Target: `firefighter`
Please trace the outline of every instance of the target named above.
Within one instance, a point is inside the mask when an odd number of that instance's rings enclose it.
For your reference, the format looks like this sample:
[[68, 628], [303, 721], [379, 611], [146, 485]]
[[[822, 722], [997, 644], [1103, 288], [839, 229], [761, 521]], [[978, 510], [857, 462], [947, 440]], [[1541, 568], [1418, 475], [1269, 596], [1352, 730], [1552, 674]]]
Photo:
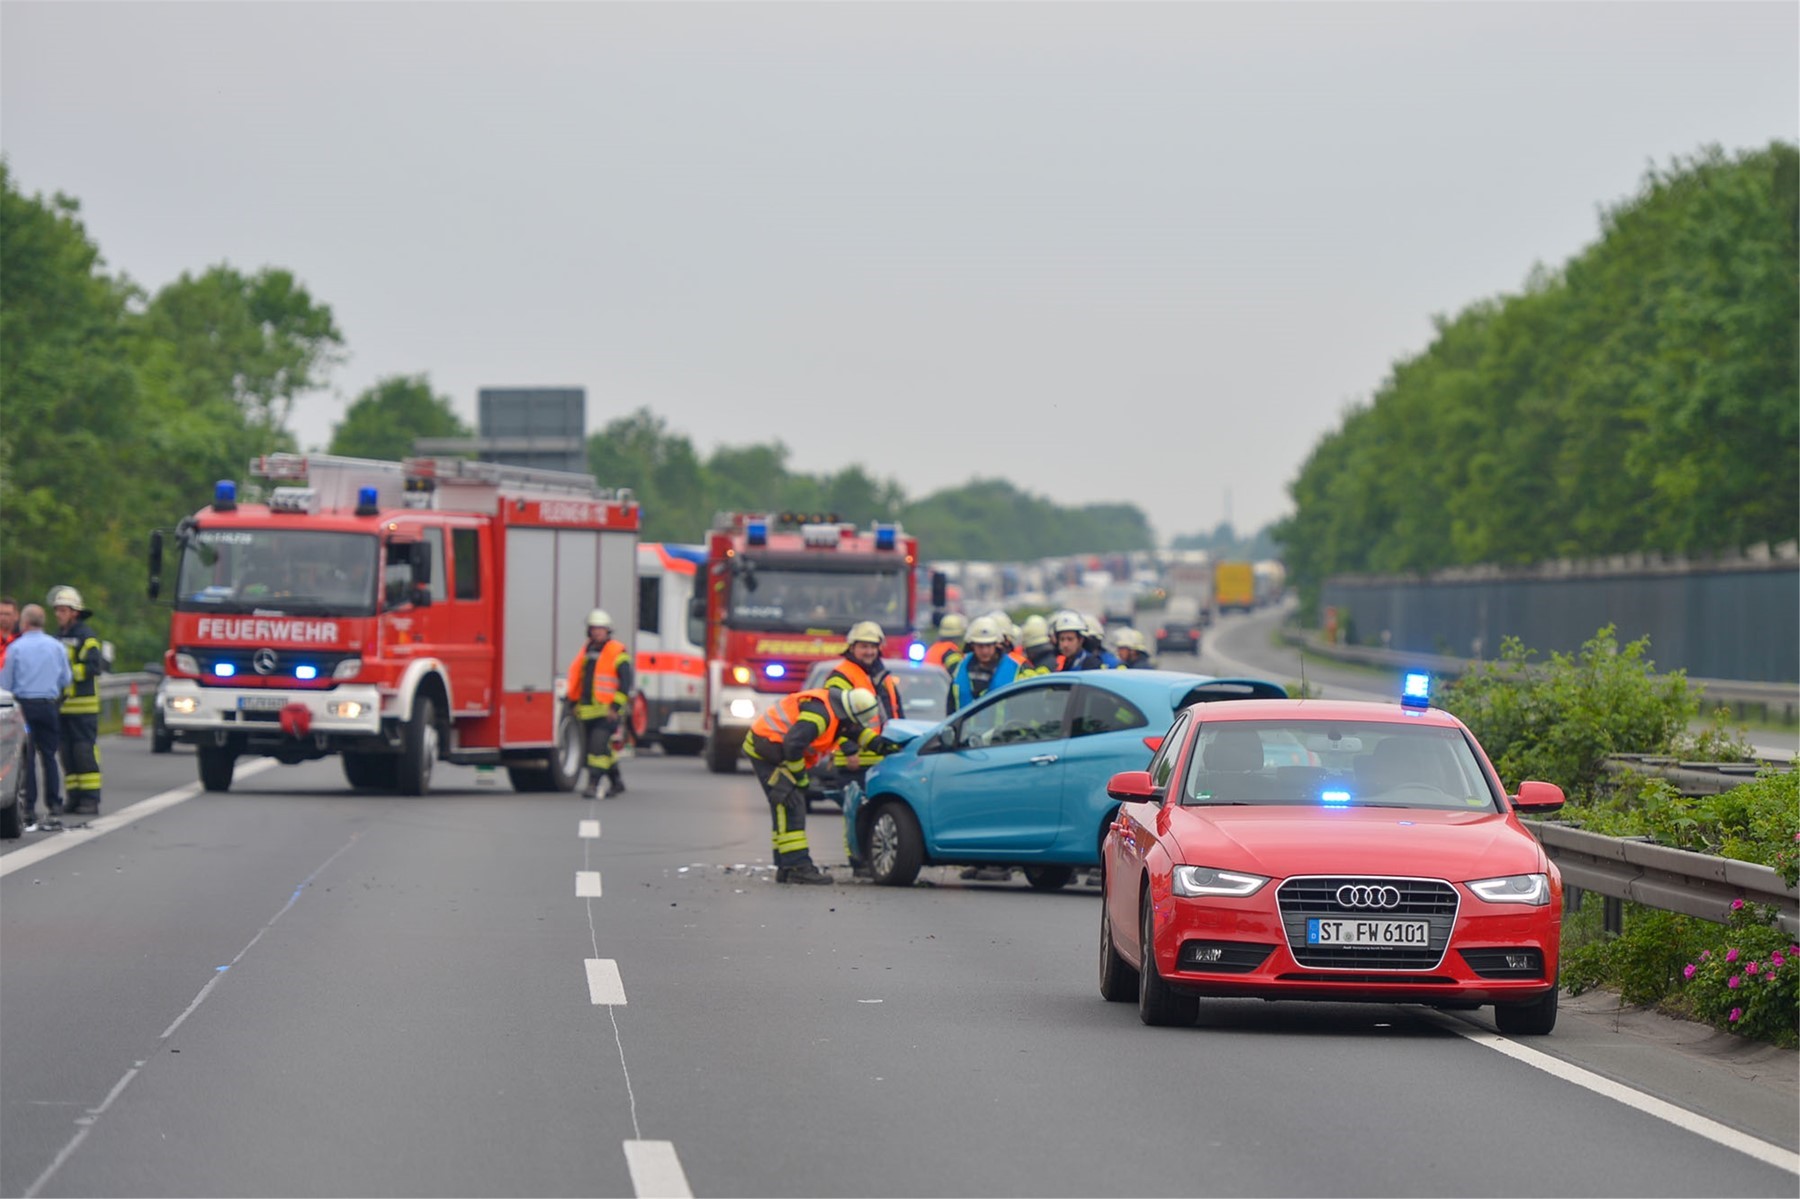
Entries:
[[1027, 617], [1021, 628], [1021, 650], [1027, 663], [1018, 670], [1018, 678], [1026, 678], [1054, 672], [1060, 669], [1061, 663], [1046, 619], [1043, 615], [1034, 614]]
[[63, 809], [69, 814], [96, 815], [100, 812], [102, 780], [98, 742], [98, 724], [100, 708], [99, 677], [105, 668], [102, 644], [86, 621], [92, 614], [75, 588], [67, 585], [52, 588], [47, 601], [57, 619], [61, 638], [69, 659], [73, 681], [64, 691], [59, 714], [59, 739], [61, 743], [64, 791]]
[[882, 756], [899, 747], [879, 735], [879, 701], [869, 689], [824, 687], [789, 694], [765, 711], [753, 724], [742, 745], [770, 806], [777, 883], [829, 884], [832, 876], [813, 862], [805, 830], [806, 796], [811, 768], [843, 742]]
[[1127, 627], [1119, 630], [1115, 638], [1116, 655], [1125, 669], [1153, 669], [1153, 664], [1150, 657], [1148, 644], [1142, 632], [1132, 627]]
[[1118, 660], [1105, 650], [1090, 630], [1089, 622], [1080, 614], [1068, 608], [1055, 613], [1050, 619], [1049, 627], [1056, 639], [1057, 649], [1063, 660], [1060, 670], [1069, 671], [1108, 668], [1119, 665]]
[[960, 613], [950, 613], [944, 616], [938, 627], [938, 640], [928, 648], [924, 661], [929, 664], [942, 666], [948, 671], [954, 672], [964, 655], [964, 641], [967, 630], [967, 621]]
[[608, 779], [607, 799], [625, 793], [626, 787], [618, 767], [613, 737], [628, 706], [635, 675], [626, 647], [611, 637], [612, 619], [605, 610], [596, 608], [587, 617], [588, 641], [570, 663], [564, 696], [575, 705], [575, 714], [582, 724], [589, 784], [583, 794], [586, 799], [600, 798], [600, 780], [603, 775]]
[[947, 715], [955, 711], [992, 690], [1014, 681], [1017, 675], [1017, 665], [1002, 652], [1002, 634], [991, 617], [983, 616], [970, 623], [967, 641], [968, 653], [955, 671], [947, 702]]
[[[904, 710], [897, 682], [882, 661], [883, 631], [875, 621], [862, 621], [853, 626], [848, 636], [843, 659], [825, 680], [824, 687], [846, 690], [863, 689], [877, 695], [882, 721], [902, 717]], [[833, 753], [833, 764], [839, 771], [869, 767], [879, 761], [880, 756], [865, 750], [854, 755], [841, 745]]]

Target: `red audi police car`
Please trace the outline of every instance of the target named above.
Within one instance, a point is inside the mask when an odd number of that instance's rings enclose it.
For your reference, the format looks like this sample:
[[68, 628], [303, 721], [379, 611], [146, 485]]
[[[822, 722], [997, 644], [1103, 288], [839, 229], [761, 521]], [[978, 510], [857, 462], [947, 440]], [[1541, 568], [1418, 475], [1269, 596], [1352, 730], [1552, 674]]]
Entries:
[[[1100, 934], [1100, 991], [1110, 1001], [1136, 1000], [1147, 1024], [1190, 1023], [1203, 996], [1417, 1003], [1458, 1009], [1493, 1004], [1502, 1033], [1544, 1035], [1555, 1026], [1562, 886], [1559, 874], [1518, 815], [1554, 812], [1565, 800], [1557, 785], [1528, 781], [1509, 795], [1475, 737], [1452, 715], [1429, 707], [1424, 676], [1408, 676], [1404, 703], [1258, 700], [1196, 704], [1179, 713], [1146, 770], [1113, 775], [1108, 794], [1122, 801], [1103, 844], [1104, 896]], [[1295, 742], [1305, 749], [1306, 764], [1293, 764]]]

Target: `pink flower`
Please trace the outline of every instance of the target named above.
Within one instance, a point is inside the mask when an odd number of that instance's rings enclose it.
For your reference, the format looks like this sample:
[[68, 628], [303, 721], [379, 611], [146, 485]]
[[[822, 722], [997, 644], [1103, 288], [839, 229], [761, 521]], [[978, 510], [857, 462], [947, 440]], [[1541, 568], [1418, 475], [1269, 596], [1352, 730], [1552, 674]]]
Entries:
[[1733, 989], [1737, 989], [1741, 983], [1741, 976], [1733, 975], [1728, 979], [1728, 988]]
[[1701, 960], [1704, 961], [1709, 960], [1712, 955], [1710, 949], [1704, 949], [1701, 954]]
[[1726, 962], [1737, 962], [1739, 955], [1738, 950], [1734, 947], [1728, 949], [1726, 956]]
[[1741, 1008], [1733, 1008], [1729, 1015], [1730, 1022], [1736, 1022], [1741, 1019], [1743, 1012]]
[[1759, 964], [1755, 961], [1750, 961], [1746, 968], [1746, 974], [1754, 975], [1759, 972]]
[[1730, 906], [1732, 911], [1740, 911], [1744, 906], [1744, 902], [1741, 898], [1737, 898], [1732, 901]]
[[1685, 966], [1684, 973], [1684, 978], [1692, 980], [1697, 971], [1695, 964], [1690, 963]]
[[1771, 955], [1771, 964], [1772, 968], [1778, 968], [1786, 964], [1786, 960], [1781, 951], [1777, 950]]

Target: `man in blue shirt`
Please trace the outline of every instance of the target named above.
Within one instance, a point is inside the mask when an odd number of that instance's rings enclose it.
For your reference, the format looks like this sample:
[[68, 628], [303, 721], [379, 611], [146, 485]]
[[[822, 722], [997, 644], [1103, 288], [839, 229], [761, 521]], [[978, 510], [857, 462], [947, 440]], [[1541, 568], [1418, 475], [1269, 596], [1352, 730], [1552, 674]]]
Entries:
[[4, 663], [0, 665], [0, 689], [12, 692], [25, 716], [33, 748], [43, 767], [45, 815], [41, 823], [37, 817], [37, 772], [27, 756], [22, 816], [29, 831], [49, 831], [62, 828], [63, 803], [58, 765], [60, 705], [64, 689], [72, 684], [73, 678], [67, 652], [61, 641], [45, 633], [45, 611], [39, 604], [26, 604], [20, 615], [21, 635], [7, 646]]

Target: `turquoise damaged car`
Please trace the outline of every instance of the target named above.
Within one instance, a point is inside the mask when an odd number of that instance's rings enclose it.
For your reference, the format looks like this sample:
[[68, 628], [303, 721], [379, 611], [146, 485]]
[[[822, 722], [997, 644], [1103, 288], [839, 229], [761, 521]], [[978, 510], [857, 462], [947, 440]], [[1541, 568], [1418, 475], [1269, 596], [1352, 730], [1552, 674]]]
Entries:
[[1031, 885], [1048, 891], [1067, 885], [1078, 868], [1099, 865], [1099, 847], [1119, 802], [1108, 797], [1105, 784], [1118, 771], [1142, 769], [1177, 713], [1192, 704], [1233, 699], [1287, 698], [1282, 686], [1263, 680], [1217, 678], [1169, 671], [1101, 670], [1044, 675], [1006, 686], [936, 723], [893, 721], [883, 732], [905, 746], [869, 771], [860, 788], [850, 787], [845, 806], [846, 841], [851, 863], [883, 885], [909, 886], [924, 865], [1022, 866]]

